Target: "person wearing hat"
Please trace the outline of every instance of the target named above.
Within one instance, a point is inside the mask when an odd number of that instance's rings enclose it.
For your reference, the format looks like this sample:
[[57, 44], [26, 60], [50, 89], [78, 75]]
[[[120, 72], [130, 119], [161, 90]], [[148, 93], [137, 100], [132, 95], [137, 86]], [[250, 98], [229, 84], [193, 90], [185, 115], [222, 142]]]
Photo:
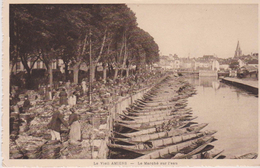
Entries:
[[72, 108], [69, 110], [73, 113], [69, 116], [69, 124], [71, 128], [70, 130], [69, 137], [71, 143], [76, 142], [81, 140], [81, 127], [79, 122], [79, 118], [80, 118], [78, 114], [76, 114], [76, 110], [73, 108]]
[[50, 122], [47, 126], [51, 131], [51, 138], [52, 136], [51, 140], [59, 140], [61, 141], [60, 133], [61, 131], [61, 124], [62, 124], [68, 128], [69, 128], [68, 124], [64, 121], [63, 116], [60, 112], [59, 112], [57, 107], [52, 107], [54, 108], [54, 112], [52, 116], [52, 118]]

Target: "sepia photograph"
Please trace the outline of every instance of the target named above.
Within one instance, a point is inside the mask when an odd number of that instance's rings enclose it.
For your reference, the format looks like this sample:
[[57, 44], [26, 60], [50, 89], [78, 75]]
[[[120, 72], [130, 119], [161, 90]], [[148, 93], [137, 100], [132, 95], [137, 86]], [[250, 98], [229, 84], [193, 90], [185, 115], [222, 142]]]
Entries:
[[7, 32], [5, 40], [6, 47], [3, 62], [4, 75], [3, 85], [6, 90], [3, 105], [4, 147], [5, 151], [3, 164], [21, 162], [23, 166], [28, 166], [25, 161], [44, 161], [45, 166], [58, 161], [74, 160], [73, 167], [85, 160], [96, 160], [90, 163], [90, 166], [178, 166], [182, 161], [213, 160], [223, 164], [226, 160], [238, 166], [239, 160], [245, 160], [256, 166], [260, 164], [258, 159], [259, 137], [258, 92], [258, 52], [259, 8], [258, 3], [224, 3], [220, 4], [184, 3], [114, 3], [64, 2], [56, 3], [44, 2], [38, 3], [31, 1], [26, 3], [16, 2], [7, 2], [4, 7], [7, 22], [4, 26]]

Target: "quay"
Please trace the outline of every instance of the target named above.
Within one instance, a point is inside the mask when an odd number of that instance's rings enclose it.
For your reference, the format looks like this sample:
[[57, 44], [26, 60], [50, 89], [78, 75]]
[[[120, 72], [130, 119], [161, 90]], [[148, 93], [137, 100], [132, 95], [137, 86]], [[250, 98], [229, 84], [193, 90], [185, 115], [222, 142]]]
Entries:
[[221, 78], [221, 81], [226, 83], [231, 84], [238, 87], [246, 90], [251, 92], [255, 94], [258, 94], [258, 80], [245, 80], [236, 78], [226, 77], [225, 78]]

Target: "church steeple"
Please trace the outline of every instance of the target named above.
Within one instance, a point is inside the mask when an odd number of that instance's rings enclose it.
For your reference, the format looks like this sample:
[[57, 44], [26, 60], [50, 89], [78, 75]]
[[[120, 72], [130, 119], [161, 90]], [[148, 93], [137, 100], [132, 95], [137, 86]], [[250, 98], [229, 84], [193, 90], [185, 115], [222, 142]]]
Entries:
[[238, 41], [235, 53], [234, 57], [238, 57], [242, 55], [242, 51], [239, 44], [239, 41]]

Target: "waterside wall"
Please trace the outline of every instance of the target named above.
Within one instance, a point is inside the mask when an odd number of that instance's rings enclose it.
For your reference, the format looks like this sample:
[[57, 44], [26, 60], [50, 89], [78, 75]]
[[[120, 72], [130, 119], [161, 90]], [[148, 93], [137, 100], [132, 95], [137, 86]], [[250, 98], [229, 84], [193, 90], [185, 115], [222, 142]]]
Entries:
[[166, 76], [165, 76], [161, 78], [155, 84], [149, 87], [146, 87], [137, 91], [134, 93], [123, 97], [119, 97], [117, 101], [112, 103], [108, 108], [109, 108], [109, 114], [106, 119], [106, 124], [99, 124], [99, 130], [106, 130], [103, 132], [108, 132], [108, 133], [105, 138], [106, 139], [96, 139], [93, 141], [93, 145], [99, 149], [97, 151], [93, 151], [92, 156], [93, 159], [106, 159], [108, 156], [109, 149], [108, 149], [107, 145], [109, 142], [109, 136], [110, 138], [113, 132], [114, 124], [114, 123], [117, 118], [118, 120], [119, 115], [124, 113], [123, 112], [123, 111], [137, 100], [142, 98], [144, 94], [148, 92], [150, 90], [157, 84], [161, 82], [162, 80], [166, 78]]

